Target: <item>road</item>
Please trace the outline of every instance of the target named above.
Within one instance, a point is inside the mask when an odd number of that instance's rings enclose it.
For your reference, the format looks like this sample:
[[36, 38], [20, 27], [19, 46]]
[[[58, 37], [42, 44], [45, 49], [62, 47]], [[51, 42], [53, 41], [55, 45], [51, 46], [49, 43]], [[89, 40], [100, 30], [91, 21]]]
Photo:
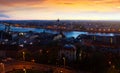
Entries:
[[[27, 69], [31, 69], [43, 71], [48, 71], [52, 69], [53, 71], [53, 73], [77, 73], [75, 71], [66, 69], [64, 68], [57, 67], [48, 65], [39, 64], [31, 62], [20, 61], [16, 61], [16, 62], [5, 63], [5, 72], [7, 72], [11, 71], [15, 69], [25, 69], [23, 68]], [[0, 73], [1, 73], [1, 72], [0, 71]]]

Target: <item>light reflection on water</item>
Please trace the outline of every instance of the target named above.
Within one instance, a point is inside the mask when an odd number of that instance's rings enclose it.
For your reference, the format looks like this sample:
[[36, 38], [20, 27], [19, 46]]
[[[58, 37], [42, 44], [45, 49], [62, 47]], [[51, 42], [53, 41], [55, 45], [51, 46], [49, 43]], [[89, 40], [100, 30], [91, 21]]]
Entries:
[[[16, 27], [12, 27], [11, 25], [11, 31], [18, 32], [27, 32], [31, 31], [39, 33], [41, 32], [45, 32], [44, 31], [49, 33], [53, 33], [54, 34], [59, 33], [59, 32], [52, 30], [45, 29], [33, 28], [28, 28]], [[66, 37], [72, 37], [76, 38], [78, 35], [83, 34], [95, 35], [104, 36], [114, 36], [114, 34], [112, 33], [107, 34], [105, 33], [91, 33], [78, 31], [68, 31], [66, 32], [66, 31], [62, 33], [64, 33]], [[5, 26], [1, 24], [0, 25], [0, 30], [4, 30], [5, 28]]]

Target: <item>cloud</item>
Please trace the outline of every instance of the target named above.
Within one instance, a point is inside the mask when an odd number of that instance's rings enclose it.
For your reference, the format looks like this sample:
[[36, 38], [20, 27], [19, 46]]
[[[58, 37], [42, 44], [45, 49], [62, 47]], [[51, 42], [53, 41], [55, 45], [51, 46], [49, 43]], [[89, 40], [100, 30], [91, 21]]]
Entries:
[[6, 12], [6, 10], [0, 10], [0, 13]]
[[63, 4], [70, 5], [75, 3], [65, 3]]
[[[97, 15], [98, 13], [99, 16], [103, 14], [107, 14], [108, 12], [112, 12], [108, 14], [110, 15], [114, 15], [112, 13], [116, 12], [119, 13], [120, 11], [120, 0], [0, 0], [0, 18], [11, 19], [11, 18], [14, 19], [21, 19], [34, 18], [32, 19], [38, 18], [38, 19], [46, 16], [46, 18], [51, 17], [56, 18], [54, 17], [60, 16], [60, 15], [64, 17], [62, 18], [72, 16], [74, 17], [75, 15], [76, 17], [81, 14], [88, 15], [86, 14], [90, 15], [95, 14]], [[60, 14], [64, 14], [62, 15]], [[67, 15], [68, 14], [70, 15]]]
[[72, 3], [68, 2], [59, 2], [56, 4], [65, 5], [71, 5], [76, 4], [74, 3], [70, 2]]
[[41, 4], [45, 1], [48, 1], [46, 0], [0, 0], [0, 13], [4, 13], [2, 14], [16, 11], [21, 11], [34, 10], [44, 10], [48, 8], [48, 7]]
[[0, 14], [0, 18], [11, 18], [9, 16], [4, 14]]
[[2, 5], [15, 6], [28, 5], [36, 4], [41, 3], [47, 0], [0, 0], [0, 4]]

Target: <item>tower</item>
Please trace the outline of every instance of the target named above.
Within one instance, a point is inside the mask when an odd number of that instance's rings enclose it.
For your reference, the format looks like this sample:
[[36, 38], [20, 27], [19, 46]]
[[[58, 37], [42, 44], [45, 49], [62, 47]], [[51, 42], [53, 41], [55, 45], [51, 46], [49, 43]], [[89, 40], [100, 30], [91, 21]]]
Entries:
[[10, 24], [5, 23], [5, 32], [10, 32]]
[[56, 22], [57, 24], [58, 26], [60, 24], [60, 20], [58, 18]]

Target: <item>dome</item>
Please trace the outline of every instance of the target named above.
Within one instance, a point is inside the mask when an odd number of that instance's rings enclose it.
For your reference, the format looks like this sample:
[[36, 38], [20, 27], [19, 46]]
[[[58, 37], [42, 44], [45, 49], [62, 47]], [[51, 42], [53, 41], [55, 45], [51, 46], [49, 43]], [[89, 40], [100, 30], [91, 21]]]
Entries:
[[74, 49], [75, 51], [76, 47], [74, 45], [70, 44], [65, 44], [64, 47], [64, 49]]

